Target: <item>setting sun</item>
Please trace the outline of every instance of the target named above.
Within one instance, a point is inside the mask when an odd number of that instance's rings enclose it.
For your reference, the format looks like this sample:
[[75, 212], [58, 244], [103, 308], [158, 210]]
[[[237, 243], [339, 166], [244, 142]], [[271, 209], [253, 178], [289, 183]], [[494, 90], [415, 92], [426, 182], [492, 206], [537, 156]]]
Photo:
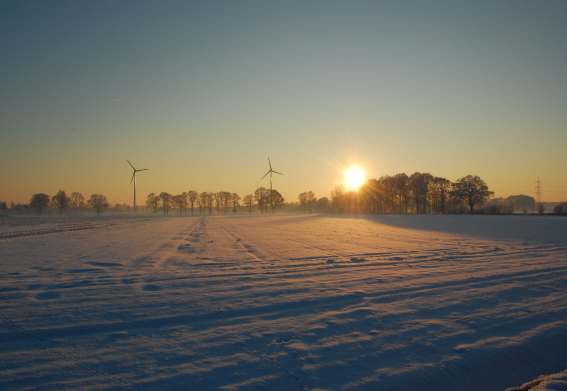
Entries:
[[344, 177], [343, 181], [345, 186], [347, 190], [354, 191], [358, 190], [364, 183], [366, 179], [366, 172], [362, 167], [358, 166], [351, 166], [344, 171]]

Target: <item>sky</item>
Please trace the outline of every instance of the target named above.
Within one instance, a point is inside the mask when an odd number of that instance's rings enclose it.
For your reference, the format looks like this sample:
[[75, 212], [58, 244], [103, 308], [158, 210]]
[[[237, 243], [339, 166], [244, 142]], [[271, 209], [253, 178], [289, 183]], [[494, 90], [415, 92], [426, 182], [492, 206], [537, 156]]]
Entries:
[[267, 155], [284, 175], [274, 178], [274, 186], [289, 200], [296, 200], [298, 192], [310, 190], [323, 197], [340, 183], [343, 169], [353, 163], [363, 166], [370, 177], [421, 171], [454, 180], [468, 174], [480, 175], [497, 196], [535, 193], [536, 177], [541, 179], [543, 201], [567, 201], [567, 2], [562, 0], [520, 1], [385, 1], [371, 0], [241, 1], [0, 0], [0, 200], [27, 202], [34, 192], [54, 193], [59, 190], [106, 194], [111, 202], [132, 202], [129, 159], [138, 167], [151, 169], [138, 177], [138, 199], [150, 192], [214, 191], [225, 190], [243, 195], [268, 182], [259, 180], [267, 168]]

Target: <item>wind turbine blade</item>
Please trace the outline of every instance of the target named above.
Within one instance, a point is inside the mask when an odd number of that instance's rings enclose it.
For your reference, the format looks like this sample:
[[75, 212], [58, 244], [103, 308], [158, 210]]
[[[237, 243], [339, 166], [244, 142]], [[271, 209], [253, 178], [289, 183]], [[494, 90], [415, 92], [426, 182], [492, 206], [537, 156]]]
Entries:
[[268, 158], [269, 168], [271, 172], [272, 168], [271, 162], [269, 157], [268, 156], [267, 160]]
[[143, 168], [145, 169], [141, 169], [135, 170], [138, 172], [143, 171], [147, 171], [150, 169], [147, 169]]
[[132, 163], [128, 160], [127, 161], [127, 162], [133, 170], [136, 170]]
[[280, 175], [284, 175], [284, 174], [275, 170], [272, 170], [272, 172]]
[[271, 170], [269, 170], [259, 179], [264, 179], [269, 173], [270, 175]]
[[136, 172], [134, 171], [131, 179], [131, 184], [134, 180]]

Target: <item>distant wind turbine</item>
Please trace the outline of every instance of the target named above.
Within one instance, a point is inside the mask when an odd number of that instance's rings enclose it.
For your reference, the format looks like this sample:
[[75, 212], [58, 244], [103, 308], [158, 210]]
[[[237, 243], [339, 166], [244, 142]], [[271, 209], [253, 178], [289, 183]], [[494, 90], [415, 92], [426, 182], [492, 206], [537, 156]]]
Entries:
[[273, 169], [271, 163], [269, 156], [267, 159], [268, 161], [269, 167], [268, 171], [260, 178], [263, 179], [269, 175], [270, 189], [270, 206], [273, 212], [272, 192], [272, 176], [273, 174], [284, 175], [284, 174], [280, 172]]
[[136, 169], [134, 165], [128, 160], [127, 161], [127, 162], [133, 170], [133, 174], [131, 178], [131, 183], [133, 183], [133, 191], [134, 189], [133, 198], [133, 206], [135, 212], [136, 210], [136, 173], [144, 171], [148, 171], [148, 169]]

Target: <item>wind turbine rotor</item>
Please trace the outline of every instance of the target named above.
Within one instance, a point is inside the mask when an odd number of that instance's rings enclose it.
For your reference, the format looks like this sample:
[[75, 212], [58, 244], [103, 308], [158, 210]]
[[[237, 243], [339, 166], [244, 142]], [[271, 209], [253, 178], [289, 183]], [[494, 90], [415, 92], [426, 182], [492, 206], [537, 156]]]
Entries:
[[259, 179], [264, 179], [266, 176], [272, 172], [273, 171], [269, 170]]

